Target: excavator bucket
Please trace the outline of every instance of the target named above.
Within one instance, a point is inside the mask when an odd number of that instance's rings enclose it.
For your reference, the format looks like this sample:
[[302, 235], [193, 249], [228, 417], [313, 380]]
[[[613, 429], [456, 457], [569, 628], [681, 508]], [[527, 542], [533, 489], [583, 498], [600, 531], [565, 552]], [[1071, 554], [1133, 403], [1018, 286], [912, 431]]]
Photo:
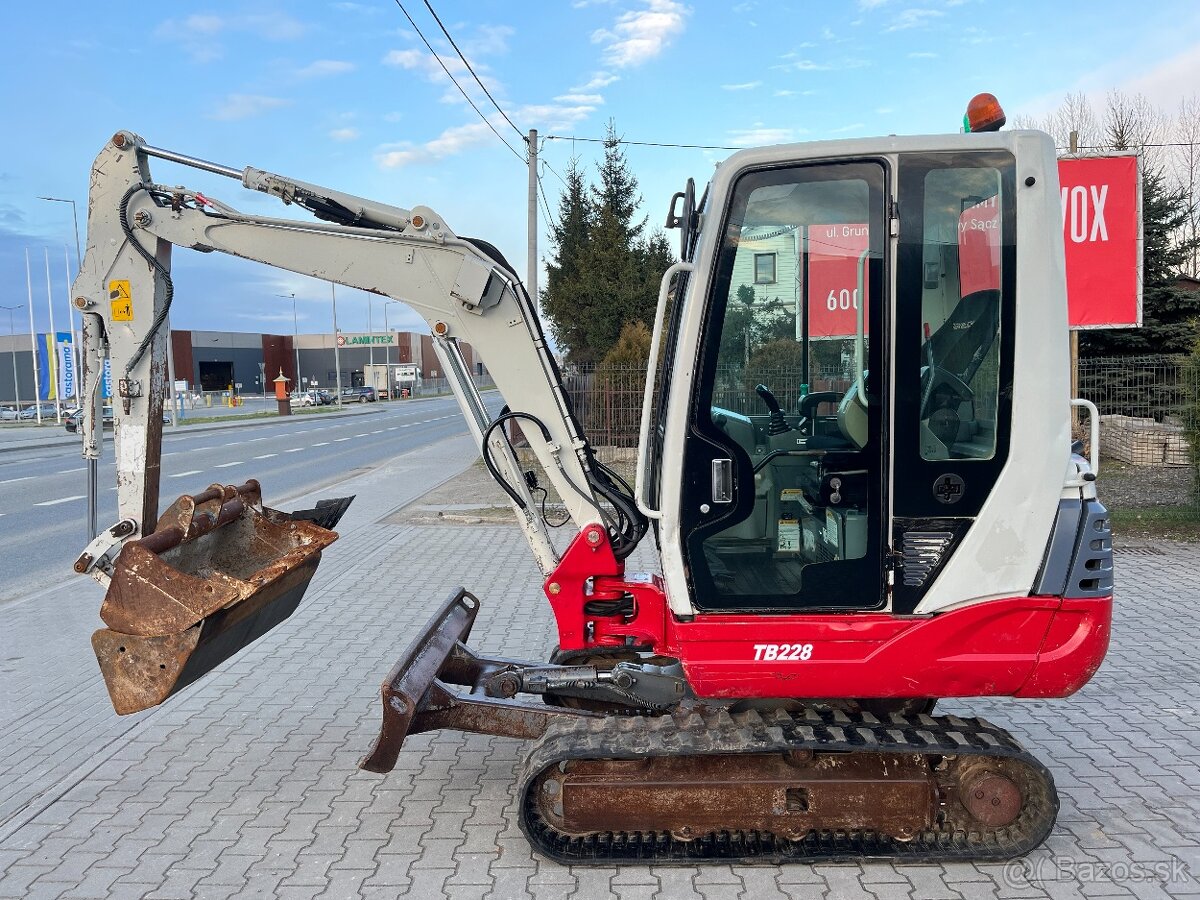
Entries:
[[124, 715], [153, 707], [232, 656], [288, 618], [298, 606], [319, 563], [322, 550], [339, 537], [330, 529], [353, 498], [321, 502], [316, 508], [293, 515], [262, 507], [259, 483], [252, 480], [238, 487], [214, 485], [198, 495], [182, 495], [160, 518], [153, 532], [124, 546], [116, 560], [100, 614], [106, 627], [93, 633], [92, 643], [116, 713]]

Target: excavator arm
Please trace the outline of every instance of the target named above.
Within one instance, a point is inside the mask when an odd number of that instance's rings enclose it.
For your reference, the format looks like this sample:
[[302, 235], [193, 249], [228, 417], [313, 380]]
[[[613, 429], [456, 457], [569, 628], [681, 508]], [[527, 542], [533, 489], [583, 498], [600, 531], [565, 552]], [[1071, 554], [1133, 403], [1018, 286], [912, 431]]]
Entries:
[[[103, 150], [93, 166], [86, 255], [72, 293], [84, 317], [84, 393], [97, 401], [86, 405], [83, 427], [85, 459], [99, 457], [99, 389], [104, 355], [110, 357], [114, 394], [118, 502], [121, 517], [137, 525], [124, 539], [136, 539], [158, 516], [162, 407], [166, 396], [167, 321], [174, 298], [170, 271], [172, 247], [221, 252], [388, 297], [409, 304], [429, 323], [438, 356], [473, 436], [480, 442], [489, 431], [490, 459], [511, 500], [540, 567], [548, 574], [558, 559], [505, 436], [494, 424], [473, 384], [458, 344], [465, 341], [477, 350], [509, 407], [507, 415], [520, 421], [531, 448], [577, 525], [614, 521], [597, 496], [610, 491], [610, 481], [599, 472], [572, 412], [534, 309], [521, 284], [490, 244], [458, 237], [440, 215], [426, 207], [398, 208], [251, 168], [237, 170], [148, 146], [138, 135], [120, 131]], [[244, 186], [307, 208], [326, 221], [310, 222], [246, 214], [188, 188], [156, 184], [147, 165], [152, 156], [238, 179]]]
[[[485, 242], [462, 238], [433, 209], [395, 207], [248, 167], [238, 170], [147, 145], [139, 136], [123, 130], [110, 139], [92, 166], [87, 250], [71, 297], [83, 316], [83, 455], [89, 462], [90, 509], [95, 509], [96, 463], [101, 451], [101, 384], [106, 356], [110, 363], [120, 521], [94, 537], [74, 566], [109, 587], [101, 614], [108, 627], [92, 640], [118, 711], [132, 711], [159, 702], [281, 621], [299, 601], [324, 547], [337, 536], [310, 520], [264, 508], [258, 484], [220, 486], [178, 500], [159, 517], [160, 466], [170, 313], [175, 299], [170, 269], [173, 247], [224, 253], [403, 301], [421, 314], [433, 332], [436, 355], [491, 472], [507, 493], [540, 569], [548, 575], [560, 562], [503, 425], [516, 419], [545, 474], [580, 530], [603, 528], [619, 554], [631, 552], [647, 527], [627, 487], [596, 461], [578, 425], [529, 297], [498, 251]], [[149, 159], [159, 158], [228, 177], [316, 214], [318, 222], [246, 214], [194, 190], [153, 181]], [[469, 342], [487, 366], [508, 407], [498, 418], [490, 417], [459, 348]]]

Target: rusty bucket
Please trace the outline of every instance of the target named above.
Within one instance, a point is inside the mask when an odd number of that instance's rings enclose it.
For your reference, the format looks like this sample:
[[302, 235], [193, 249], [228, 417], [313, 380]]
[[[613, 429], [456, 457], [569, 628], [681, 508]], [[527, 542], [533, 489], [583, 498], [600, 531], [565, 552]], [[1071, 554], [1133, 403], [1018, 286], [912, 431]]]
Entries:
[[155, 706], [232, 656], [289, 617], [297, 607], [319, 563], [322, 550], [338, 538], [337, 533], [313, 523], [262, 507], [259, 483], [252, 480], [238, 487], [214, 485], [198, 495], [182, 495], [160, 518], [153, 532], [125, 545], [118, 555], [100, 614], [106, 627], [93, 633], [92, 643], [116, 713], [124, 715]]

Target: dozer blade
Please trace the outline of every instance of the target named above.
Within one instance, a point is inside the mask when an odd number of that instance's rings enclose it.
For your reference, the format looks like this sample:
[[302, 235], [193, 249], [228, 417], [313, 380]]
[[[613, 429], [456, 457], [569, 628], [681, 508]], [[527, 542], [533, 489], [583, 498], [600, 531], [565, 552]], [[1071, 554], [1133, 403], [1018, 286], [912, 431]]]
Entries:
[[124, 546], [117, 558], [100, 614], [107, 627], [93, 633], [92, 643], [116, 713], [124, 715], [153, 707], [232, 656], [288, 618], [298, 606], [319, 563], [322, 551], [339, 536], [309, 521], [292, 519], [289, 514], [262, 508], [259, 483], [252, 480], [238, 487], [214, 485], [198, 495], [182, 495], [160, 518], [153, 532]]
[[[465, 645], [479, 610], [479, 599], [462, 588], [450, 596], [401, 656], [382, 684], [383, 717], [381, 730], [370, 753], [360, 762], [361, 769], [382, 774], [393, 770], [406, 736], [440, 728], [526, 739], [540, 737], [553, 721], [570, 718], [591, 717], [592, 713], [547, 706], [540, 701], [490, 695], [486, 684], [503, 671], [537, 664], [480, 656]], [[450, 685], [468, 686], [468, 692], [455, 691]]]

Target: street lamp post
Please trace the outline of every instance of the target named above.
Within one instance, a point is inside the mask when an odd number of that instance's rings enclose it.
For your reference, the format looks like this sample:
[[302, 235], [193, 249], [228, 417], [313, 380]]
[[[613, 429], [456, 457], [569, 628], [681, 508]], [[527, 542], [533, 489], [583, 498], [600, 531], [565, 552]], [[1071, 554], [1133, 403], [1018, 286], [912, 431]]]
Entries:
[[24, 307], [23, 303], [15, 306], [8, 306], [0, 305], [0, 309], [4, 309], [9, 312], [10, 324], [10, 333], [12, 364], [15, 402], [17, 412], [20, 413], [20, 404], [18, 374], [16, 358], [16, 353], [15, 330], [13, 316], [15, 311]]
[[288, 295], [275, 295], [278, 297], [291, 299], [293, 304], [293, 321], [294, 327], [293, 344], [295, 356], [296, 380], [296, 388], [298, 392], [301, 388], [302, 379], [301, 381], [300, 362], [298, 344], [298, 325], [296, 301], [294, 291]]

